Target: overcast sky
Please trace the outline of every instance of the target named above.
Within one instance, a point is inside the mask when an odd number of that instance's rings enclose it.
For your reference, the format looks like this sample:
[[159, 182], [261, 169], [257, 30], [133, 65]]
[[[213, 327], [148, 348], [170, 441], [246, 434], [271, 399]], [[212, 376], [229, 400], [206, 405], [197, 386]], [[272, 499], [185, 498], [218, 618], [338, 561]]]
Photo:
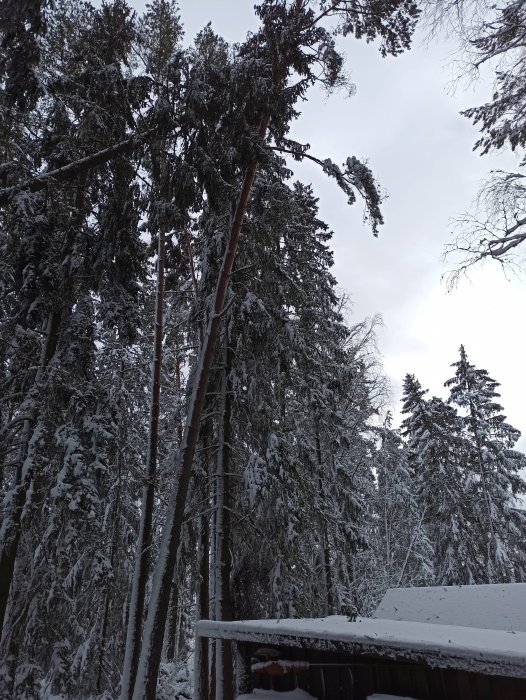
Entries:
[[[310, 142], [313, 155], [342, 163], [349, 154], [366, 159], [389, 196], [383, 208], [385, 221], [377, 240], [363, 224], [361, 203], [350, 208], [334, 182], [325, 178], [312, 163], [297, 167], [298, 177], [313, 184], [320, 201], [321, 217], [334, 229], [335, 273], [340, 284], [352, 296], [354, 320], [380, 313], [385, 323], [378, 336], [384, 367], [392, 382], [394, 406], [397, 410], [404, 373], [414, 373], [430, 393], [446, 396], [442, 383], [452, 375], [451, 363], [457, 360], [459, 344], [464, 343], [471, 361], [501, 383], [502, 402], [510, 422], [526, 434], [526, 418], [522, 403], [526, 392], [524, 324], [526, 284], [518, 279], [506, 279], [496, 264], [489, 263], [449, 293], [440, 278], [447, 269], [441, 261], [444, 246], [451, 238], [452, 220], [470, 208], [480, 181], [493, 168], [513, 169], [516, 159], [510, 154], [481, 157], [471, 151], [478, 134], [470, 122], [459, 114], [461, 109], [483, 102], [491, 93], [491, 82], [482, 80], [470, 85], [464, 79], [453, 91], [452, 78], [459, 74], [452, 63], [456, 46], [442, 39], [426, 45], [420, 32], [410, 52], [396, 58], [382, 59], [375, 47], [348, 38], [343, 44], [356, 94], [349, 98], [342, 94], [329, 97], [313, 92], [292, 132], [292, 137]], [[179, 0], [187, 41], [210, 20], [215, 31], [231, 42], [242, 40], [248, 30], [258, 27], [251, 0]], [[132, 4], [140, 10], [145, 2], [136, 0]], [[526, 438], [521, 439], [520, 448], [526, 449]]]

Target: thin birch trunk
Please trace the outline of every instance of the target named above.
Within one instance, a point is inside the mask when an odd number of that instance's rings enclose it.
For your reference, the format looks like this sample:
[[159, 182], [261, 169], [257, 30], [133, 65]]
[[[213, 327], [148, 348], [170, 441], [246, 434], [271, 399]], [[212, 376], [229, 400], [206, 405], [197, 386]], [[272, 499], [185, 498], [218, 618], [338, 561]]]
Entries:
[[158, 237], [158, 251], [154, 343], [152, 373], [150, 417], [150, 422], [147, 457], [142, 502], [141, 518], [130, 603], [121, 689], [121, 700], [131, 700], [135, 681], [141, 645], [141, 636], [145, 603], [146, 589], [150, 566], [152, 539], [152, 529], [157, 463], [161, 381], [163, 322], [165, 249], [165, 234], [164, 225], [160, 225]]
[[[208, 694], [209, 700], [215, 700], [216, 690], [216, 676], [215, 672], [216, 662], [216, 639], [208, 639], [207, 646], [208, 644]], [[210, 520], [209, 533], [210, 559], [210, 571], [215, 573], [216, 567], [216, 551], [215, 546], [211, 546], [213, 537], [215, 543], [215, 538], [213, 534], [216, 530], [216, 511], [213, 507]], [[210, 575], [208, 591], [209, 616], [210, 620], [215, 618], [216, 580], [215, 575]], [[215, 480], [210, 472], [209, 484], [215, 484]], [[215, 502], [215, 493], [211, 493], [211, 501]]]
[[[245, 174], [214, 295], [212, 310], [198, 358], [189, 410], [175, 476], [174, 485], [164, 527], [160, 554], [153, 577], [151, 598], [145, 630], [133, 700], [155, 700], [156, 689], [172, 580], [177, 551], [180, 541], [186, 499], [208, 385], [224, 305], [241, 233], [241, 229], [257, 169], [256, 161]], [[262, 118], [259, 129], [259, 140], [265, 139], [269, 118]]]

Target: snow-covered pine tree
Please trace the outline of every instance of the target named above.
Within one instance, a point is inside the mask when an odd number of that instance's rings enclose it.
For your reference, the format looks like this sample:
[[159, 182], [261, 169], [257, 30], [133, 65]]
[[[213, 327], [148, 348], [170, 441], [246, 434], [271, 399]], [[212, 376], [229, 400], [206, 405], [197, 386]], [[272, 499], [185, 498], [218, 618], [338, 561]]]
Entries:
[[470, 513], [470, 524], [476, 541], [478, 565], [476, 583], [487, 583], [521, 581], [526, 578], [526, 564], [523, 543], [526, 530], [526, 514], [518, 507], [517, 498], [526, 492], [526, 484], [518, 472], [526, 466], [526, 456], [513, 449], [521, 433], [508, 424], [497, 401], [499, 384], [483, 369], [478, 369], [469, 362], [465, 349], [461, 346], [459, 360], [452, 365], [455, 369], [455, 375], [444, 384], [450, 389], [449, 402], [459, 408], [461, 415], [463, 442], [462, 467], [466, 487], [464, 497]]

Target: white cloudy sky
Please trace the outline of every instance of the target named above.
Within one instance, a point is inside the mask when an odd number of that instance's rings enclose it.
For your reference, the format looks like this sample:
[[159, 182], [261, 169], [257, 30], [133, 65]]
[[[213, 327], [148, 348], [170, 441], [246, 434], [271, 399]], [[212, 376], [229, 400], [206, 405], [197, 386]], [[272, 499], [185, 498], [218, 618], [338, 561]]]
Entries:
[[[374, 47], [350, 39], [343, 44], [356, 93], [353, 97], [313, 95], [291, 135], [309, 142], [315, 155], [342, 162], [348, 154], [366, 158], [389, 197], [384, 207], [385, 224], [378, 240], [363, 226], [360, 206], [350, 209], [339, 189], [311, 164], [301, 165], [297, 175], [313, 183], [320, 200], [321, 215], [334, 230], [335, 272], [340, 284], [352, 295], [355, 319], [380, 313], [385, 323], [378, 336], [384, 367], [392, 382], [394, 401], [399, 398], [404, 373], [413, 372], [432, 393], [444, 396], [443, 381], [451, 376], [450, 364], [457, 359], [459, 345], [463, 343], [473, 364], [486, 369], [501, 383], [502, 401], [510, 422], [526, 433], [523, 398], [526, 394], [523, 321], [526, 304], [526, 284], [517, 279], [507, 280], [496, 265], [488, 264], [449, 294], [440, 278], [446, 270], [441, 259], [445, 243], [451, 239], [452, 219], [470, 208], [479, 182], [493, 168], [513, 168], [516, 160], [511, 154], [481, 158], [471, 150], [478, 134], [468, 120], [458, 114], [461, 109], [479, 103], [492, 93], [489, 80], [470, 84], [464, 81], [452, 90], [454, 44], [441, 39], [426, 45], [422, 34], [417, 36], [411, 51], [395, 59], [382, 59]], [[219, 34], [235, 42], [257, 26], [252, 0], [179, 0], [188, 41], [208, 20]], [[139, 9], [145, 2], [137, 0], [132, 4]]]

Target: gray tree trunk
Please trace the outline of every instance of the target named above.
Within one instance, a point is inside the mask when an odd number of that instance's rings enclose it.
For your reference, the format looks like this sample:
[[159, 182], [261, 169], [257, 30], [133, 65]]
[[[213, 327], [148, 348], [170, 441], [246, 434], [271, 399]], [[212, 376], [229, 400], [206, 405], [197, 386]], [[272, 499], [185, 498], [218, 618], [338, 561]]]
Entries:
[[[216, 493], [215, 564], [215, 619], [219, 621], [228, 621], [232, 619], [232, 609], [230, 581], [232, 567], [230, 546], [231, 534], [231, 507], [230, 476], [232, 395], [228, 388], [228, 384], [232, 361], [232, 352], [229, 346], [228, 329], [228, 319], [226, 319], [224, 335], [223, 360], [220, 394], [220, 423], [218, 452], [216, 466]], [[229, 640], [217, 640], [216, 647], [215, 678], [215, 700], [234, 700], [232, 644]]]
[[121, 700], [131, 700], [132, 696], [140, 653], [142, 628], [145, 605], [146, 587], [149, 575], [151, 554], [153, 513], [155, 492], [155, 480], [157, 465], [161, 383], [162, 351], [164, 292], [165, 240], [165, 227], [161, 224], [158, 236], [158, 250], [155, 319], [152, 373], [149, 438], [142, 501], [141, 519], [130, 602], [121, 688]]

